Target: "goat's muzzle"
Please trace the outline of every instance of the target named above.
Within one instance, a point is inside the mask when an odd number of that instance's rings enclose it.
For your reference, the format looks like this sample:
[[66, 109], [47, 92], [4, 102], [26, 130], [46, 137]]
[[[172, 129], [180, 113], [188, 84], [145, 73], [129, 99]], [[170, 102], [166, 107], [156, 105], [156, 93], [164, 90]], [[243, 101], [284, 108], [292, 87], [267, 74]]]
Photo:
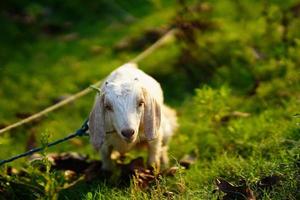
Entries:
[[133, 135], [134, 137], [135, 130], [133, 129], [125, 129], [121, 131], [121, 133], [124, 137], [127, 142], [132, 142], [134, 138]]

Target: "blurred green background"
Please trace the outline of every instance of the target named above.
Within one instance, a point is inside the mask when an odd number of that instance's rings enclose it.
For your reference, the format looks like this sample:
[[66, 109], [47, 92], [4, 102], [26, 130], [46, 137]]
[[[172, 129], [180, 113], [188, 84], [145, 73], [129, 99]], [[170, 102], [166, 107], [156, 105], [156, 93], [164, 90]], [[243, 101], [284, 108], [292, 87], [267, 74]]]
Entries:
[[[218, 194], [212, 193], [215, 186], [214, 180], [219, 176], [237, 184], [239, 179], [244, 179], [259, 199], [300, 199], [300, 175], [300, 135], [299, 118], [293, 116], [299, 113], [300, 95], [300, 2], [296, 0], [279, 1], [231, 0], [179, 1], [159, 0], [105, 0], [93, 1], [71, 0], [60, 1], [54, 0], [35, 1], [23, 0], [13, 0], [0, 2], [0, 127], [4, 127], [12, 123], [27, 117], [85, 88], [108, 75], [110, 71], [133, 58], [163, 35], [168, 30], [175, 26], [178, 30], [174, 41], [164, 46], [139, 63], [141, 69], [150, 74], [160, 82], [164, 90], [166, 103], [177, 109], [180, 127], [169, 146], [173, 164], [185, 154], [196, 154], [197, 160], [190, 170], [185, 171], [173, 178], [165, 178], [145, 192], [137, 190], [133, 186], [121, 189], [109, 186], [105, 183], [89, 185], [84, 184], [79, 187], [60, 191], [58, 197], [62, 199], [156, 199], [167, 198], [162, 191], [172, 190], [175, 199], [218, 199]], [[34, 146], [39, 146], [42, 135], [49, 135], [51, 141], [63, 137], [77, 129], [88, 115], [95, 98], [93, 93], [32, 123], [11, 131], [0, 136], [0, 145], [1, 159], [20, 153]], [[98, 158], [98, 154], [90, 146], [87, 138], [77, 138], [71, 141], [47, 150], [57, 152], [74, 151], [87, 154], [92, 158]], [[261, 190], [254, 185], [261, 177], [276, 175], [282, 177], [281, 183], [269, 190]], [[21, 168], [27, 159], [21, 159], [9, 165]], [[54, 194], [50, 192], [43, 198], [50, 198]]]

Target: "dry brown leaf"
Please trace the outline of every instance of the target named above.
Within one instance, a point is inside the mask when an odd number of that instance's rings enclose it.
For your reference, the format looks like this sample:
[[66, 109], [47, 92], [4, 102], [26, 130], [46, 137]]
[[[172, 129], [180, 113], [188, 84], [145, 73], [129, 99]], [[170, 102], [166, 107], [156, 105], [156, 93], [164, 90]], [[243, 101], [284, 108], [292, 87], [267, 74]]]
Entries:
[[190, 165], [194, 164], [195, 163], [197, 158], [196, 159], [196, 155], [185, 155], [181, 160], [180, 158], [179, 164], [187, 169], [189, 169]]
[[216, 184], [218, 188], [218, 190], [225, 193], [226, 195], [221, 199], [226, 200], [233, 200], [231, 199], [240, 200], [256, 200], [256, 198], [254, 195], [253, 191], [247, 186], [245, 180], [244, 183], [242, 185], [238, 186], [236, 186], [222, 179], [216, 179]]
[[84, 170], [85, 180], [89, 182], [97, 179], [104, 178], [102, 179], [109, 178], [111, 176], [111, 172], [106, 171], [108, 172], [102, 170], [101, 168], [102, 164], [101, 161], [92, 161], [88, 167]]
[[275, 175], [271, 175], [273, 176], [268, 176], [263, 178], [260, 180], [259, 180], [257, 184], [258, 188], [263, 189], [271, 189], [273, 186], [278, 185], [282, 178], [281, 176]]
[[88, 157], [89, 156], [82, 155], [74, 152], [70, 152], [68, 153], [56, 154], [52, 154], [52, 155], [48, 157], [54, 160], [53, 161], [52, 169], [61, 170], [71, 170], [76, 172], [77, 173], [83, 173], [85, 169], [89, 166], [89, 162], [87, 161]]

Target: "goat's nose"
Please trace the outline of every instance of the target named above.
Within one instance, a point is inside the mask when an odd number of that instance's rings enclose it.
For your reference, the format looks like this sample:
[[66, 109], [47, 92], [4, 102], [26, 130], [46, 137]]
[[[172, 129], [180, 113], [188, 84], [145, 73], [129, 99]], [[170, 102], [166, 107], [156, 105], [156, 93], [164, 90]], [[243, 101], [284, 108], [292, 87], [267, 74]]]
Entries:
[[123, 136], [129, 139], [132, 137], [135, 131], [132, 129], [124, 129], [126, 130], [122, 130], [121, 133]]

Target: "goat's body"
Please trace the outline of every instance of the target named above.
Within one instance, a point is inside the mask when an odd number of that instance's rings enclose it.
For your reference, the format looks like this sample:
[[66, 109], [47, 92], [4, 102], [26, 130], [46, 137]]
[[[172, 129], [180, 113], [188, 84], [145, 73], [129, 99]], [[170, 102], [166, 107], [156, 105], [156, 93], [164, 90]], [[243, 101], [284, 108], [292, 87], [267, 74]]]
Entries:
[[[120, 131], [116, 126], [111, 116], [104, 113], [105, 117], [104, 124], [104, 128], [106, 131], [103, 142], [100, 148], [100, 150], [103, 162], [102, 169], [110, 170], [113, 164], [111, 158], [112, 151], [117, 151], [121, 154], [124, 154], [129, 151], [138, 143], [147, 141], [148, 145], [148, 165], [154, 164], [159, 167], [161, 161], [165, 166], [168, 162], [167, 150], [168, 142], [173, 134], [177, 126], [177, 120], [175, 111], [163, 104], [163, 93], [159, 83], [154, 79], [140, 70], [133, 64], [128, 63], [122, 66], [117, 69], [110, 74], [102, 85], [101, 88], [102, 91], [113, 92], [108, 90], [107, 85], [108, 83], [113, 86], [114, 98], [124, 98], [131, 95], [130, 94], [135, 88], [135, 81], [138, 81], [138, 87], [142, 87], [151, 96], [155, 97], [155, 102], [160, 105], [159, 116], [160, 124], [156, 131], [156, 137], [150, 140], [147, 134], [150, 129], [145, 129], [145, 124], [147, 122], [141, 120], [137, 126], [138, 136], [137, 134], [137, 139], [132, 142], [128, 142], [124, 140], [119, 133]], [[119, 103], [126, 104], [131, 102], [119, 101]], [[130, 113], [123, 113], [129, 117], [130, 117]], [[93, 144], [95, 142], [93, 138], [91, 138]]]

